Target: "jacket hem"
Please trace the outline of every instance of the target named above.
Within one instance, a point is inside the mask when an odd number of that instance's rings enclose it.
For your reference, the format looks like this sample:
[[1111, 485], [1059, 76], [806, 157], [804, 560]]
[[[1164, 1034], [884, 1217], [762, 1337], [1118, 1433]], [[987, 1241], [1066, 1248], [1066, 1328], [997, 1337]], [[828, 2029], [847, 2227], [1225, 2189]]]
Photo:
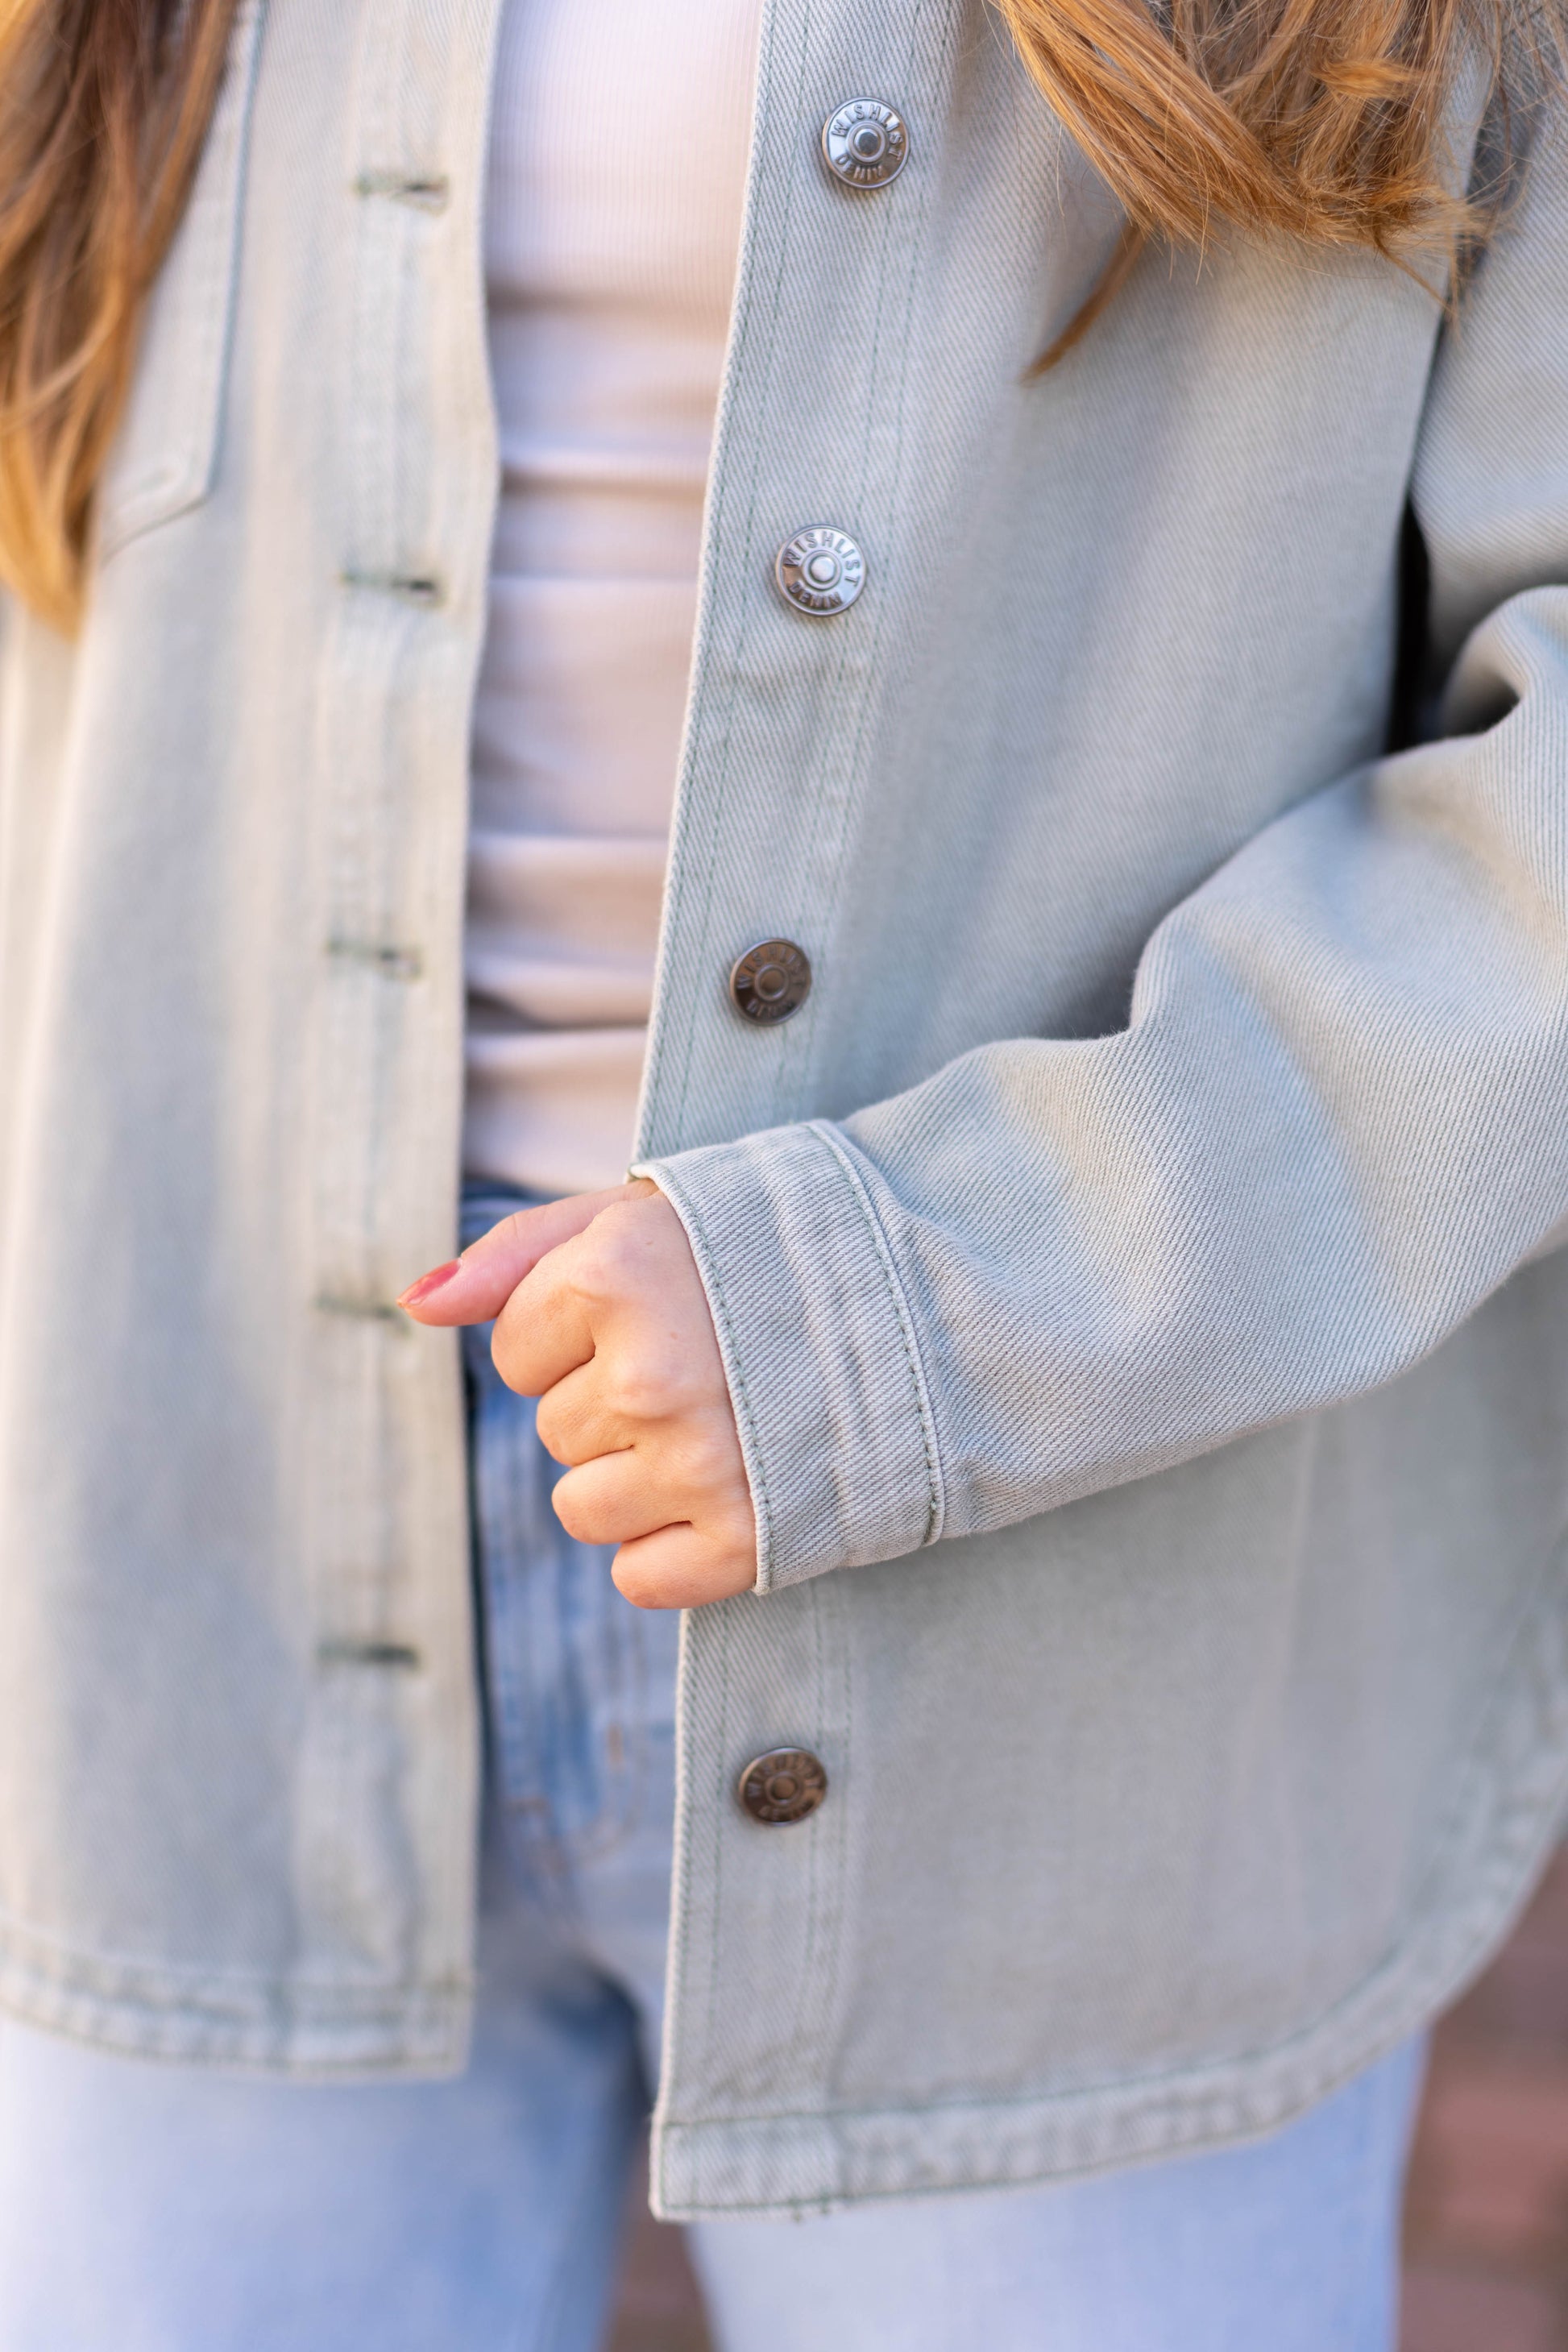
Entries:
[[434, 1984], [391, 1990], [293, 1985], [204, 1972], [195, 1983], [180, 1973], [147, 1968], [114, 1969], [74, 1956], [59, 1956], [47, 1969], [19, 1948], [26, 1937], [0, 1926], [0, 2011], [25, 2024], [115, 2054], [170, 2063], [223, 2067], [305, 2080], [426, 2078], [459, 2073], [468, 2059], [473, 1990], [467, 1983]]
[[1307, 2026], [1265, 2049], [1134, 2078], [1051, 2092], [861, 2108], [764, 2113], [692, 2119], [656, 2113], [652, 2168], [652, 2210], [670, 2222], [736, 2216], [784, 2217], [886, 2199], [1022, 2188], [1110, 2171], [1262, 2137], [1283, 2126], [1425, 2029], [1484, 1969], [1516, 1921], [1562, 1829], [1568, 1790], [1568, 1601], [1561, 1551], [1549, 1589], [1521, 1628], [1514, 1687], [1498, 1699], [1492, 1738], [1474, 1755], [1457, 1796], [1444, 1848], [1413, 1910], [1410, 1931], [1374, 1969]]

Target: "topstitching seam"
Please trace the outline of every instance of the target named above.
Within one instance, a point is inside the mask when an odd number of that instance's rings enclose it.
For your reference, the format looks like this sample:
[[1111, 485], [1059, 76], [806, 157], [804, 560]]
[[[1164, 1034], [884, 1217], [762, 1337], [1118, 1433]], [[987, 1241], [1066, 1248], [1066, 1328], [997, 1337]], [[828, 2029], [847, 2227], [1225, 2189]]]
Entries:
[[947, 1517], [945, 1481], [931, 1388], [921, 1352], [914, 1318], [886, 1234], [848, 1140], [830, 1122], [819, 1120], [808, 1124], [837, 1160], [865, 1217], [896, 1314], [910, 1380], [915, 1391], [929, 1488], [928, 1521], [921, 1548], [940, 1540]]

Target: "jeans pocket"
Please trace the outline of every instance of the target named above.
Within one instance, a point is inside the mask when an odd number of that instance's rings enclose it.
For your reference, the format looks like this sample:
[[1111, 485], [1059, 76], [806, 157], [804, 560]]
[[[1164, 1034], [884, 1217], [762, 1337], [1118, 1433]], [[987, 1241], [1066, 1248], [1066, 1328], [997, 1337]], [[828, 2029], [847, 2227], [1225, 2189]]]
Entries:
[[550, 1495], [561, 1473], [538, 1440], [533, 1402], [506, 1389], [489, 1360], [489, 1326], [468, 1333], [476, 1561], [483, 1633], [489, 1761], [495, 1795], [513, 1831], [539, 1850], [554, 1847], [566, 1859], [603, 1851], [634, 1827], [647, 1772], [647, 1690], [643, 1628], [611, 1580], [612, 1547], [582, 1545], [568, 1535], [553, 1513]]

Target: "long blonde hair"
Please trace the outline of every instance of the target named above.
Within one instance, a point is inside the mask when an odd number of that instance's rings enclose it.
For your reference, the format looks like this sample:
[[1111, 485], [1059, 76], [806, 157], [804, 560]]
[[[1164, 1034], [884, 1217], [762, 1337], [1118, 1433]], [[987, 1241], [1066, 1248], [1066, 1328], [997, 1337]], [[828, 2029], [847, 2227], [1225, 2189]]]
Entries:
[[[1128, 223], [1115, 262], [1042, 365], [1060, 357], [1112, 295], [1151, 236], [1201, 246], [1218, 224], [1334, 247], [1370, 247], [1394, 256], [1456, 246], [1483, 225], [1479, 209], [1451, 186], [1442, 135], [1446, 103], [1468, 48], [1489, 60], [1500, 89], [1515, 56], [1540, 61], [1548, 0], [994, 0], [1029, 70], [1063, 122], [1124, 205]], [[67, 629], [79, 617], [95, 485], [124, 402], [142, 304], [184, 205], [221, 73], [236, 0], [0, 0], [0, 577], [39, 612]]]
[[0, 577], [44, 616], [68, 629], [79, 615], [93, 491], [124, 402], [141, 310], [186, 200], [224, 64], [235, 0], [0, 0]]
[[[1560, 0], [997, 0], [1029, 70], [1074, 138], [1121, 200], [1128, 218], [1116, 253], [1100, 283], [1036, 367], [1047, 369], [1073, 346], [1121, 285], [1151, 236], [1202, 248], [1221, 224], [1331, 247], [1371, 247], [1414, 268], [1434, 263], [1445, 287], [1465, 248], [1486, 235], [1507, 182], [1511, 108], [1558, 79]], [[1500, 110], [1491, 183], [1470, 192], [1457, 181], [1444, 134], [1455, 78], [1466, 59], [1488, 75]]]

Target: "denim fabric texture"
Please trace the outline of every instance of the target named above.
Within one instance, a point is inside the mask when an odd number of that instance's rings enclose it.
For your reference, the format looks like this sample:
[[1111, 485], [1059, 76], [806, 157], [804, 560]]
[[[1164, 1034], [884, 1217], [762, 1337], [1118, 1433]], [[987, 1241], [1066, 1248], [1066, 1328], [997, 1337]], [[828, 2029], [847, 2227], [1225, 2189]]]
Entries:
[[[462, 2075], [438, 2084], [299, 2084], [110, 2055], [0, 2019], [0, 2343], [6, 2352], [597, 2352], [614, 2285], [631, 2158], [657, 2074], [673, 1824], [676, 1618], [634, 1612], [609, 1582], [609, 1553], [568, 1538], [548, 1506], [556, 1470], [536, 1441], [533, 1405], [507, 1391], [489, 1362], [488, 1326], [468, 1333], [478, 1587], [485, 1637], [490, 1758], [475, 2042]], [[1400, 2184], [1417, 2051], [1403, 2051], [1269, 2142], [1061, 2189], [896, 2203], [826, 2221], [707, 2223], [692, 2232], [720, 2352], [946, 2352], [969, 2340], [1001, 2352], [1388, 2352]], [[508, 1213], [512, 1198], [470, 1196], [466, 1238]]]
[[[549, 1507], [557, 1470], [537, 1441], [532, 1403], [507, 1391], [490, 1364], [488, 1325], [468, 1332], [476, 1570], [486, 1675], [488, 1831], [482, 1865], [476, 2031], [468, 2065], [458, 2078], [433, 2084], [313, 2086], [117, 2058], [0, 2021], [0, 2345], [15, 2352], [596, 2352], [614, 2286], [631, 2157], [657, 2074], [672, 1834], [677, 1618], [635, 1612], [610, 1583], [608, 1550], [574, 1544]], [[519, 1205], [522, 1196], [479, 1194], [465, 1202], [465, 1240]]]
[[[562, 1471], [536, 1439], [534, 1402], [509, 1391], [493, 1367], [488, 1323], [463, 1333], [470, 1413], [474, 1532], [487, 1738], [487, 1786], [493, 1829], [532, 1901], [573, 1908], [583, 1866], [630, 1847], [637, 1858], [641, 1931], [651, 1940], [634, 1975], [646, 2033], [648, 2081], [657, 2079], [674, 1798], [674, 1735], [679, 1615], [632, 1609], [610, 1580], [613, 1548], [581, 1545], [564, 1532], [550, 1497]], [[461, 1231], [464, 1246], [532, 1198], [511, 1188], [473, 1185], [465, 1189]]]
[[[713, 1309], [760, 1524], [758, 1591], [694, 1615], [681, 1635], [673, 1929], [654, 2188], [668, 2213], [745, 2215], [1088, 2175], [1267, 2132], [1407, 2041], [1485, 1960], [1527, 1894], [1568, 1794], [1568, 179], [1560, 119], [1521, 119], [1523, 181], [1457, 313], [1378, 257], [1217, 236], [1202, 262], [1153, 248], [1061, 368], [1027, 373], [1117, 245], [1118, 207], [1068, 143], [984, 0], [767, 0], [638, 1147], [686, 1223]], [[479, 247], [496, 0], [270, 0], [241, 20], [219, 120], [147, 322], [79, 638], [68, 645], [8, 604], [0, 633], [0, 2005], [28, 2021], [124, 2051], [328, 2077], [460, 2069], [472, 2018], [480, 1771], [460, 1346], [393, 1303], [457, 1235], [468, 761], [498, 481]], [[824, 118], [868, 91], [909, 122], [909, 160], [879, 194], [845, 190], [822, 169]], [[850, 610], [812, 619], [777, 595], [775, 550], [819, 520], [857, 539], [867, 579]], [[815, 1750], [831, 1787], [809, 1822], [763, 1832], [734, 1801], [747, 1758], [783, 1741]], [[808, 952], [811, 995], [780, 1027], [742, 1021], [726, 990], [735, 957], [777, 935]], [[1418, 656], [1400, 747], [1389, 741], [1400, 625]]]

